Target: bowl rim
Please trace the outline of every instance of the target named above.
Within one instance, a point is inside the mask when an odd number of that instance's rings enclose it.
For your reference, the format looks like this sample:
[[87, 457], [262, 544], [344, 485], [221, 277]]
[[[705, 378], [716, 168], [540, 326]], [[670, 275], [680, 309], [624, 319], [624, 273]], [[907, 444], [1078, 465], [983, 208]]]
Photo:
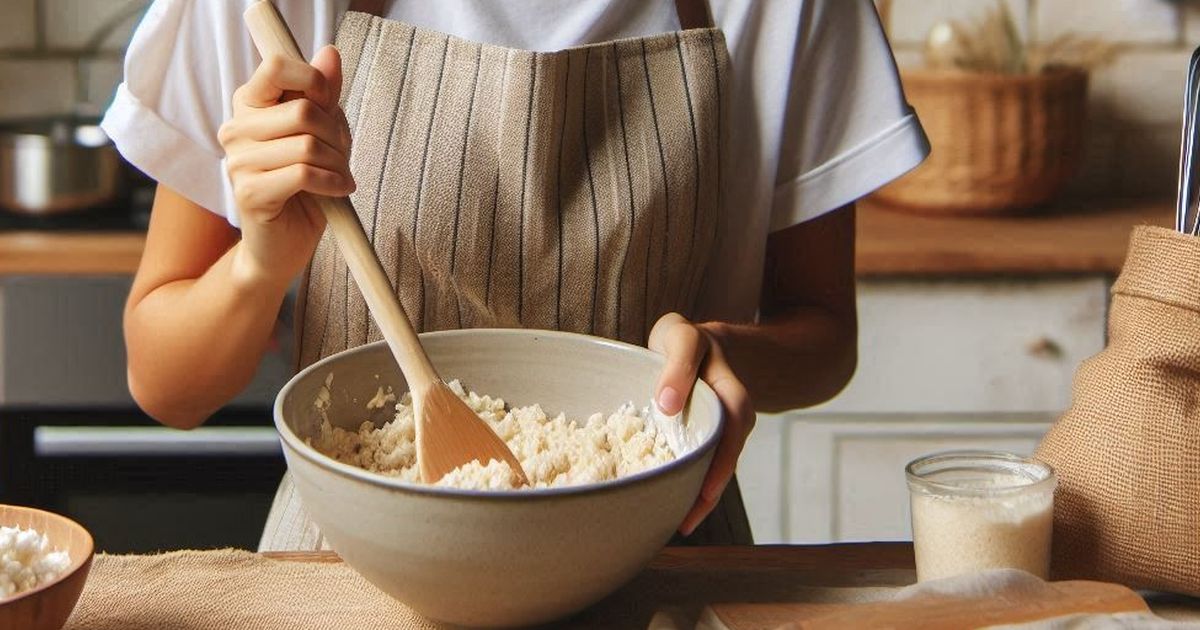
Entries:
[[[714, 431], [695, 448], [667, 463], [627, 476], [603, 482], [560, 487], [502, 490], [478, 490], [415, 484], [337, 461], [307, 444], [296, 435], [283, 419], [283, 399], [299, 380], [326, 367], [340, 358], [372, 351], [387, 343], [381, 340], [339, 352], [315, 362], [297, 373], [281, 388], [273, 406], [273, 420], [284, 446], [311, 463], [332, 473], [389, 489], [422, 495], [493, 501], [526, 500], [605, 493], [674, 471], [706, 456], [716, 445], [725, 428], [726, 412], [720, 400], [708, 384], [698, 378], [691, 395], [710, 399], [719, 411]], [[474, 328], [428, 332], [418, 335], [423, 340], [433, 338], [467, 336], [483, 333], [506, 336], [555, 337], [608, 346], [645, 355], [660, 364], [666, 364], [663, 356], [644, 347], [606, 338], [571, 332], [534, 329]]]
[[95, 550], [94, 540], [90, 532], [78, 522], [64, 515], [34, 507], [9, 504], [0, 504], [0, 507], [34, 513], [40, 513], [65, 522], [70, 526], [83, 533], [87, 543], [86, 554], [82, 554], [78, 562], [73, 559], [69, 567], [50, 582], [7, 598], [0, 599], [0, 607], [8, 606], [26, 598], [30, 598], [65, 581], [90, 562], [94, 556]]

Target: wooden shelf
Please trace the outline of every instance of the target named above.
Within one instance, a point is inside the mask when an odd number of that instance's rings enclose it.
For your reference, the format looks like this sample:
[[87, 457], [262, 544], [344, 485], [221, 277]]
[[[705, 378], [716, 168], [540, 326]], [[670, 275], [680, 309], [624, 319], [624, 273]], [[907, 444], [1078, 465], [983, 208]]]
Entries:
[[[1138, 224], [1170, 225], [1173, 221], [1173, 205], [1170, 201], [1076, 202], [1026, 216], [991, 218], [942, 218], [911, 215], [884, 209], [869, 201], [859, 204], [856, 260], [858, 276], [971, 275], [1116, 274], [1124, 261], [1130, 228]], [[146, 240], [143, 232], [51, 232], [13, 231], [0, 233], [0, 275], [98, 275], [131, 274], [135, 272]]]
[[948, 218], [918, 216], [881, 208], [869, 201], [859, 204], [856, 263], [858, 276], [937, 275], [968, 275], [1117, 274], [1123, 264], [1131, 227], [1141, 224], [1172, 226], [1174, 219], [1173, 202], [1136, 200], [1109, 202], [1079, 202], [1051, 208], [1041, 213], [1018, 217]]

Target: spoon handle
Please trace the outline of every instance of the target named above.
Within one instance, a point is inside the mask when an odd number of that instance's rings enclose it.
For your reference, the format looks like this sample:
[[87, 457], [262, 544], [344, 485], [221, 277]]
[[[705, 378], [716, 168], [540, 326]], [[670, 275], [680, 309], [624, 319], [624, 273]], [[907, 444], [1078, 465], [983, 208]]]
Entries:
[[[370, 312], [375, 320], [398, 363], [410, 389], [421, 390], [440, 379], [429, 360], [364, 231], [357, 214], [347, 198], [338, 198], [310, 195], [322, 211], [351, 273], [362, 294]], [[304, 61], [294, 37], [270, 0], [261, 0], [251, 5], [244, 13], [244, 19], [255, 45], [262, 56], [277, 55]]]

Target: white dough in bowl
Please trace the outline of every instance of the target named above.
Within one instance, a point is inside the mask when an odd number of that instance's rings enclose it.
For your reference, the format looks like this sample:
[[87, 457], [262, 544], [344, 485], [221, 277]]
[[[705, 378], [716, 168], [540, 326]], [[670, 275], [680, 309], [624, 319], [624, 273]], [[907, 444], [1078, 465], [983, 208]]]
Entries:
[[[448, 384], [507, 444], [524, 468], [532, 488], [564, 487], [608, 481], [638, 473], [674, 460], [677, 454], [672, 443], [677, 441], [677, 436], [669, 436], [660, 419], [648, 420], [650, 413], [627, 403], [611, 414], [595, 413], [583, 421], [569, 420], [562, 414], [550, 418], [538, 404], [508, 410], [503, 399], [466, 392], [456, 379]], [[415, 483], [420, 481], [416, 464], [415, 429], [410, 396], [406, 392], [395, 406], [395, 418], [379, 428], [367, 420], [355, 431], [340, 429], [323, 420], [319, 435], [307, 442], [318, 451], [341, 462]], [[485, 464], [475, 461], [448, 473], [437, 485], [480, 490], [507, 490], [516, 488], [511, 468], [507, 464], [493, 460]], [[381, 391], [368, 406], [377, 409], [389, 394]]]

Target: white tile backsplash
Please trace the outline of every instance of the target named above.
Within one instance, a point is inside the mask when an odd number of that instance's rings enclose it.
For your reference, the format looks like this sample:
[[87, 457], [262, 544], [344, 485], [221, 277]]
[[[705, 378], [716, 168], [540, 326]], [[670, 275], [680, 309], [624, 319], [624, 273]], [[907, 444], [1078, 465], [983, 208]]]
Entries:
[[117, 85], [121, 82], [123, 75], [123, 63], [118, 59], [98, 59], [82, 62], [82, 68], [85, 74], [85, 92], [80, 99], [101, 111], [110, 104]]
[[27, 48], [34, 46], [36, 42], [35, 0], [3, 0], [0, 4], [0, 50]]
[[0, 93], [0, 118], [14, 118], [71, 112], [74, 98], [74, 63], [63, 60], [0, 60], [0, 85], [3, 89]]
[[1037, 36], [1044, 42], [1063, 34], [1072, 34], [1102, 37], [1111, 41], [1138, 43], [1169, 44], [1177, 43], [1181, 35], [1180, 2], [1172, 0], [1033, 0]]
[[[1178, 138], [1184, 85], [1189, 57], [1200, 41], [1200, 0], [1005, 0], [1023, 30], [1035, 41], [1048, 41], [1067, 34], [1103, 40], [1119, 47], [1114, 64], [1095, 70], [1090, 80], [1089, 119], [1083, 162], [1066, 193], [1077, 196], [1111, 196], [1172, 195], [1178, 155]], [[890, 21], [886, 24], [901, 67], [920, 65], [922, 42], [931, 25], [941, 19], [971, 19], [982, 14], [995, 0], [892, 0]]]
[[[1092, 121], [1083, 166], [1070, 187], [1073, 192], [1095, 194], [1141, 194], [1162, 189], [1169, 178], [1161, 174], [1177, 160], [1177, 133], [1186, 65], [1192, 47], [1200, 43], [1200, 0], [1004, 0], [1022, 31], [1044, 40], [1069, 32], [1120, 42], [1124, 48], [1116, 64], [1096, 72], [1092, 79], [1089, 117]], [[74, 66], [80, 63], [88, 75], [82, 97], [102, 109], [121, 77], [120, 54], [139, 18], [127, 19], [105, 42], [98, 57], [82, 56], [80, 48], [106, 19], [129, 7], [145, 7], [149, 0], [0, 0], [0, 118], [70, 111], [75, 99]], [[971, 19], [982, 15], [996, 0], [891, 0], [889, 31], [900, 67], [919, 66], [922, 62], [921, 45], [931, 25], [941, 19]], [[40, 5], [43, 33], [39, 38], [35, 15]]]
[[1091, 77], [1090, 101], [1097, 120], [1116, 122], [1123, 126], [1179, 124], [1181, 120], [1183, 93], [1191, 52], [1181, 49], [1147, 49], [1126, 51], [1110, 66], [1096, 70]]
[[897, 49], [893, 51], [897, 64], [901, 69], [908, 68], [918, 68], [924, 66], [924, 55], [922, 51], [917, 49]]
[[[51, 47], [77, 49], [82, 48], [92, 37], [98, 28], [108, 20], [130, 5], [146, 6], [145, 0], [41, 0], [44, 6], [47, 44]], [[121, 50], [130, 38], [138, 20], [136, 16], [125, 20], [103, 41], [102, 50]]]
[[[893, 42], [900, 44], [916, 44], [924, 41], [930, 29], [936, 22], [945, 19], [974, 20], [984, 15], [994, 4], [995, 0], [893, 0], [889, 32]], [[1021, 32], [1025, 33], [1028, 26], [1028, 6], [1026, 0], [1004, 0]]]
[[1184, 44], [1190, 48], [1193, 48], [1200, 44], [1200, 3], [1194, 2], [1183, 2], [1182, 12], [1183, 14], [1183, 36]]

